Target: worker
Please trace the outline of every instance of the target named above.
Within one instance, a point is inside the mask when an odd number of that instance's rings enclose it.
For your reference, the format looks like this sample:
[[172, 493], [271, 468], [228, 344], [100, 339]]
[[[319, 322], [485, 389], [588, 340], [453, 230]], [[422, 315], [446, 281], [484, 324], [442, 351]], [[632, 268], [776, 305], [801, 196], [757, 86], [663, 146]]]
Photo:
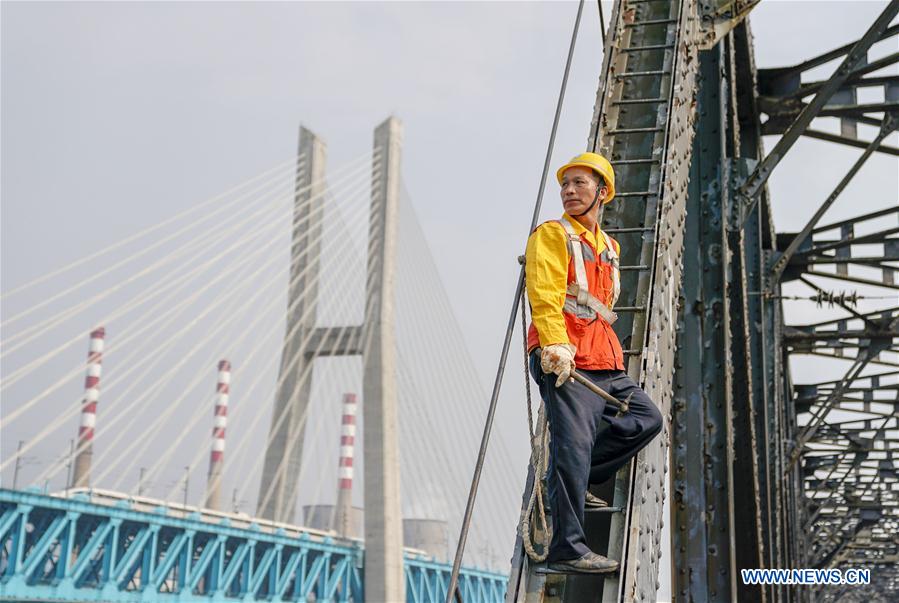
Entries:
[[[615, 197], [615, 177], [611, 164], [599, 154], [581, 153], [556, 171], [564, 213], [560, 219], [541, 223], [529, 237], [526, 252], [526, 286], [533, 319], [528, 332], [529, 367], [546, 406], [550, 435], [550, 459], [546, 477], [553, 532], [547, 559], [548, 570], [569, 573], [609, 573], [617, 570], [619, 563], [588, 549], [584, 531], [584, 512], [609, 505], [589, 492], [588, 486], [608, 480], [662, 429], [662, 415], [644, 391], [624, 372], [623, 351], [612, 325], [617, 317], [612, 310], [619, 294], [619, 244], [599, 228], [600, 209]], [[617, 409], [569, 376], [574, 369], [619, 400], [628, 399], [629, 412], [615, 417]], [[600, 433], [601, 420], [610, 426]]]

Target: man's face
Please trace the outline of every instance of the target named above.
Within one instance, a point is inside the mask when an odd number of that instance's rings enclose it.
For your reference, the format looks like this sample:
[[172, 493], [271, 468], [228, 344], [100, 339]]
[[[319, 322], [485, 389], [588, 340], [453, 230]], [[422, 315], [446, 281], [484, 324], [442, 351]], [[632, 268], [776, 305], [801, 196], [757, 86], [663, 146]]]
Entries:
[[[564, 209], [569, 215], [576, 216], [583, 213], [593, 202], [597, 192], [598, 178], [592, 170], [581, 166], [575, 166], [566, 170], [563, 175], [560, 193]], [[608, 193], [607, 187], [603, 186], [600, 192], [600, 201], [594, 209], [600, 205], [603, 199]]]

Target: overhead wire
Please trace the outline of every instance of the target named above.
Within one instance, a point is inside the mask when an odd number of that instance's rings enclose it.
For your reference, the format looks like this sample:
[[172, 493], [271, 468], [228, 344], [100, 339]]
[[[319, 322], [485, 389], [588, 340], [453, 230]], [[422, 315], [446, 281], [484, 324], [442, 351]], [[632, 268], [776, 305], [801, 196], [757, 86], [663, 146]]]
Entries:
[[[23, 453], [38, 443], [41, 438], [59, 427], [61, 420], [65, 420], [80, 411], [79, 407], [73, 406], [64, 416], [58, 417], [56, 421], [45, 427], [38, 438], [34, 438], [28, 442], [23, 450]], [[59, 384], [52, 386], [43, 392], [41, 395], [22, 406], [5, 418], [4, 423], [4, 427], [8, 426], [10, 422], [32, 405], [56, 389]], [[250, 256], [250, 259], [265, 252], [273, 244], [273, 240], [269, 240], [269, 242]], [[221, 276], [207, 282], [201, 291], [195, 292], [195, 296], [209, 288], [219, 280], [221, 280]], [[10, 462], [15, 459], [7, 459], [6, 463], [0, 464], [0, 471]], [[79, 367], [77, 373], [83, 372], [83, 367]], [[68, 375], [62, 384], [73, 375]], [[244, 262], [248, 261], [245, 257]]]
[[98, 258], [123, 246], [140, 239], [171, 223], [180, 221], [185, 217], [210, 205], [217, 202], [245, 186], [258, 180], [270, 176], [272, 172], [280, 170], [287, 166], [292, 168], [296, 166], [299, 156], [292, 157], [233, 187], [179, 213], [159, 223], [155, 224], [77, 260], [0, 294], [1, 300], [19, 293], [49, 279], [64, 273], [76, 267]]
[[286, 172], [264, 182], [245, 194], [222, 204], [214, 210], [202, 215], [198, 220], [183, 226], [155, 240], [150, 244], [108, 266], [83, 278], [79, 279], [75, 284], [52, 295], [44, 298], [38, 304], [32, 304], [26, 309], [11, 317], [4, 319], [0, 327], [8, 329], [10, 324], [14, 323], [62, 297], [64, 297], [147, 254], [157, 248], [223, 213], [230, 212], [233, 206], [270, 185], [281, 184], [279, 179], [291, 176], [290, 172]]
[[[104, 466], [105, 451], [117, 451], [116, 444], [124, 437], [134, 436], [130, 431], [131, 426], [141, 420], [140, 413], [131, 413], [135, 408], [146, 409], [142, 404], [145, 399], [152, 398], [167, 382], [156, 378], [152, 386], [143, 388], [139, 396], [130, 397], [130, 391], [143, 384], [143, 378], [155, 371], [157, 364], [166, 358], [164, 351], [172, 347], [189, 334], [189, 330], [179, 329], [172, 335], [163, 328], [179, 317], [189, 304], [168, 316], [166, 325], [161, 325], [154, 330], [165, 338], [163, 342], [151, 346], [154, 351], [143, 356], [145, 362], [129, 364], [124, 358], [117, 363], [123, 367], [129, 367], [133, 370], [138, 367], [143, 367], [141, 373], [134, 378], [128, 380], [129, 385], [126, 390], [114, 396], [109, 395], [116, 385], [130, 376], [130, 370], [126, 369], [124, 374], [117, 375], [117, 382], [103, 388], [105, 402], [103, 406], [103, 419], [95, 428], [94, 442], [100, 445], [94, 466]], [[252, 281], [248, 279], [243, 287], [238, 287], [221, 298], [233, 301], [229, 309], [233, 309], [235, 301], [240, 301], [240, 294]], [[53, 478], [56, 473], [41, 473], [33, 482], [39, 483]], [[87, 442], [82, 442], [70, 453], [73, 457], [87, 447]], [[80, 407], [72, 405], [66, 416], [70, 417], [80, 411]], [[207, 332], [207, 338], [195, 346], [202, 346], [219, 331]], [[130, 418], [129, 422], [114, 432], [112, 431], [123, 418]], [[144, 351], [143, 345], [134, 349], [132, 356], [137, 356]], [[116, 434], [110, 443], [104, 439], [108, 431]], [[248, 275], [255, 274], [254, 267], [251, 263], [247, 268]], [[128, 400], [123, 403], [116, 403], [115, 400]], [[104, 351], [105, 361], [108, 355]]]
[[[311, 264], [293, 278], [293, 280], [289, 283], [289, 287], [293, 287], [295, 283], [299, 281], [302, 278], [313, 268]], [[315, 245], [321, 240], [325, 238], [329, 233], [326, 229], [322, 229], [318, 236], [315, 240], [309, 241], [310, 245]], [[321, 207], [318, 212], [321, 215], [317, 218], [320, 222], [324, 223], [325, 219], [325, 214], [324, 209], [325, 208]], [[282, 276], [276, 275], [268, 284], [265, 288], [267, 288], [273, 284], [275, 284]], [[259, 347], [265, 339], [264, 336], [253, 350], [250, 356], [254, 356]], [[246, 328], [244, 331], [245, 335], [253, 331], [252, 326], [255, 326], [255, 321], [251, 326]], [[270, 302], [269, 307], [273, 307], [273, 305], [278, 302], [278, 298], [273, 298], [271, 304]], [[193, 416], [191, 422], [187, 425], [192, 425], [195, 421]], [[201, 415], [199, 414], [195, 417], [197, 421]], [[173, 451], [174, 447], [173, 446], [169, 448], [169, 451]], [[269, 243], [273, 244], [278, 242], [273, 240]], [[278, 325], [275, 323], [271, 332], [273, 332], [273, 329]], [[244, 361], [246, 362], [251, 357], [247, 357]], [[257, 293], [262, 293], [263, 289]], [[138, 456], [143, 453], [142, 452], [138, 454]], [[253, 300], [254, 298], [258, 296], [254, 296]]]
[[[226, 233], [221, 228], [231, 220], [241, 216], [239, 212], [252, 208], [251, 203], [228, 217], [214, 229], [210, 229], [206, 234], [162, 258], [116, 285], [64, 312], [56, 314], [40, 332], [32, 335], [24, 341], [10, 347], [8, 343], [10, 339], [15, 339], [16, 335], [7, 338], [7, 347], [0, 355], [2, 357], [10, 353], [61, 323], [86, 308], [140, 277], [150, 273], [170, 263], [208, 241], [216, 242], [227, 239], [228, 234], [237, 230], [257, 217], [271, 210], [267, 206], [251, 213], [236, 224], [231, 226]], [[288, 197], [279, 197], [277, 191], [271, 195], [262, 197], [263, 201], [268, 201], [271, 197], [276, 201], [282, 201]], [[365, 166], [355, 171], [353, 175], [358, 175]], [[70, 346], [78, 338], [74, 338], [67, 342]]]
[[[179, 282], [189, 282], [230, 252], [244, 244], [248, 243], [256, 232], [252, 230], [245, 233], [224, 251], [204, 262], [182, 277], [171, 279], [171, 277], [163, 287], [150, 287], [153, 291], [148, 294], [139, 293], [127, 304], [106, 317], [102, 322], [106, 324], [155, 297], [160, 297]], [[39, 398], [47, 395], [70, 378], [80, 374], [83, 370], [83, 366], [79, 365], [64, 377], [64, 380], [45, 390]], [[7, 426], [28, 407], [30, 403], [18, 408], [4, 419]], [[270, 223], [271, 227], [277, 227], [281, 222], [276, 214]], [[23, 376], [17, 371], [5, 379], [6, 382]], [[37, 359], [42, 362], [46, 362], [56, 352], [53, 352]], [[68, 346], [82, 338], [84, 334], [80, 334], [64, 345]], [[311, 215], [299, 220], [295, 220], [295, 226], [311, 219]], [[232, 228], [221, 234], [221, 240], [227, 240]], [[35, 365], [35, 361], [25, 366], [31, 371], [41, 364]], [[196, 260], [203, 256], [196, 256]], [[243, 226], [243, 222], [238, 226]]]
[[[485, 424], [477, 461], [474, 470], [465, 514], [461, 528], [446, 596], [446, 603], [452, 603], [457, 593], [456, 588], [476, 497], [495, 415], [498, 398], [519, 306], [519, 297], [524, 284], [524, 266], [521, 266], [503, 344]], [[533, 231], [537, 224], [541, 207], [556, 135], [569, 76], [584, 4], [584, 0], [579, 0], [577, 13], [573, 29], [549, 141], [529, 232]]]
[[[260, 338], [260, 343], [255, 347], [251, 355], [244, 361], [248, 363], [249, 359], [260, 349], [262, 342], [266, 341], [269, 335], [273, 334], [278, 325], [275, 323], [274, 328], [270, 330], [268, 334]], [[198, 453], [193, 458], [188, 466], [193, 467], [201, 460], [203, 455], [207, 452], [205, 448]], [[335, 220], [328, 222], [335, 227], [334, 228], [346, 226], [344, 222], [342, 225], [343, 221]], [[261, 371], [256, 371], [256, 378], [249, 388], [253, 388], [263, 374]], [[326, 234], [323, 228], [321, 239], [322, 238], [326, 238]], [[297, 353], [303, 353], [303, 347], [297, 349]], [[291, 282], [291, 287], [297, 281]], [[300, 301], [298, 298], [293, 305]], [[315, 311], [311, 307], [310, 311]], [[327, 338], [322, 338], [322, 343], [325, 339]], [[323, 220], [327, 221], [323, 216]], [[170, 492], [167, 496], [171, 495], [171, 492]], [[303, 275], [298, 275], [297, 278]], [[253, 329], [247, 329], [248, 331]]]

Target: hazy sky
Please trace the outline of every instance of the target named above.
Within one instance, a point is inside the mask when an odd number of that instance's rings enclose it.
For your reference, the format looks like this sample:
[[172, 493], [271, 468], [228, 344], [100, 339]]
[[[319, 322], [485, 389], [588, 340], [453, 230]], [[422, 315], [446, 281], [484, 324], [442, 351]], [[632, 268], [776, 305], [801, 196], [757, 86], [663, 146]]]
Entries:
[[[311, 128], [328, 143], [328, 164], [335, 169], [370, 149], [373, 128], [391, 113], [405, 122], [403, 177], [477, 368], [475, 377], [486, 387], [495, 371], [521, 253], [538, 185], [576, 2], [320, 3], [3, 3], [2, 19], [2, 289], [6, 291], [171, 216], [289, 158], [295, 151], [298, 124]], [[882, 2], [781, 2], [766, 0], [752, 14], [758, 66], [788, 66], [859, 37], [886, 3]], [[776, 172], [770, 184], [778, 230], [800, 229], [859, 151], [802, 139]], [[602, 56], [595, 4], [587, 3], [552, 166], [584, 149]], [[825, 220], [847, 217], [896, 198], [896, 158], [875, 155]], [[515, 454], [525, 459], [526, 445], [518, 361], [508, 376], [497, 425]], [[32, 437], [39, 416], [2, 435], [2, 458], [13, 455], [17, 440]], [[549, 183], [543, 217], [559, 214], [557, 188]], [[3, 304], [5, 315], [41, 300], [36, 297]], [[84, 319], [85, 340], [68, 366], [82, 360], [90, 321]], [[63, 442], [74, 436], [77, 420], [58, 434]], [[821, 78], [833, 69], [832, 63], [810, 75]], [[342, 176], [331, 170], [332, 183]]]

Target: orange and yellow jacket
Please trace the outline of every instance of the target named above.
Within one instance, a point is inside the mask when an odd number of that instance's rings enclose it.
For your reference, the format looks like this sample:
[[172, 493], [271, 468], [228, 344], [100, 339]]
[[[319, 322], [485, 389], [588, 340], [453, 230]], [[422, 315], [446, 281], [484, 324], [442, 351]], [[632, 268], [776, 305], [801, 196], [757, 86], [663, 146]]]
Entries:
[[567, 220], [580, 240], [589, 293], [611, 309], [615, 300], [615, 274], [617, 270], [607, 249], [606, 240], [612, 243], [616, 259], [620, 248], [617, 242], [600, 231], [590, 232], [566, 212], [560, 220], [549, 221], [538, 226], [528, 239], [526, 251], [526, 286], [533, 319], [528, 332], [528, 351], [553, 344], [570, 343], [576, 347], [575, 361], [576, 367], [588, 370], [624, 370], [623, 352], [616, 334], [608, 322], [587, 308], [577, 305], [575, 296], [569, 293], [572, 283], [576, 283], [576, 269], [569, 248], [569, 237], [561, 220]]

